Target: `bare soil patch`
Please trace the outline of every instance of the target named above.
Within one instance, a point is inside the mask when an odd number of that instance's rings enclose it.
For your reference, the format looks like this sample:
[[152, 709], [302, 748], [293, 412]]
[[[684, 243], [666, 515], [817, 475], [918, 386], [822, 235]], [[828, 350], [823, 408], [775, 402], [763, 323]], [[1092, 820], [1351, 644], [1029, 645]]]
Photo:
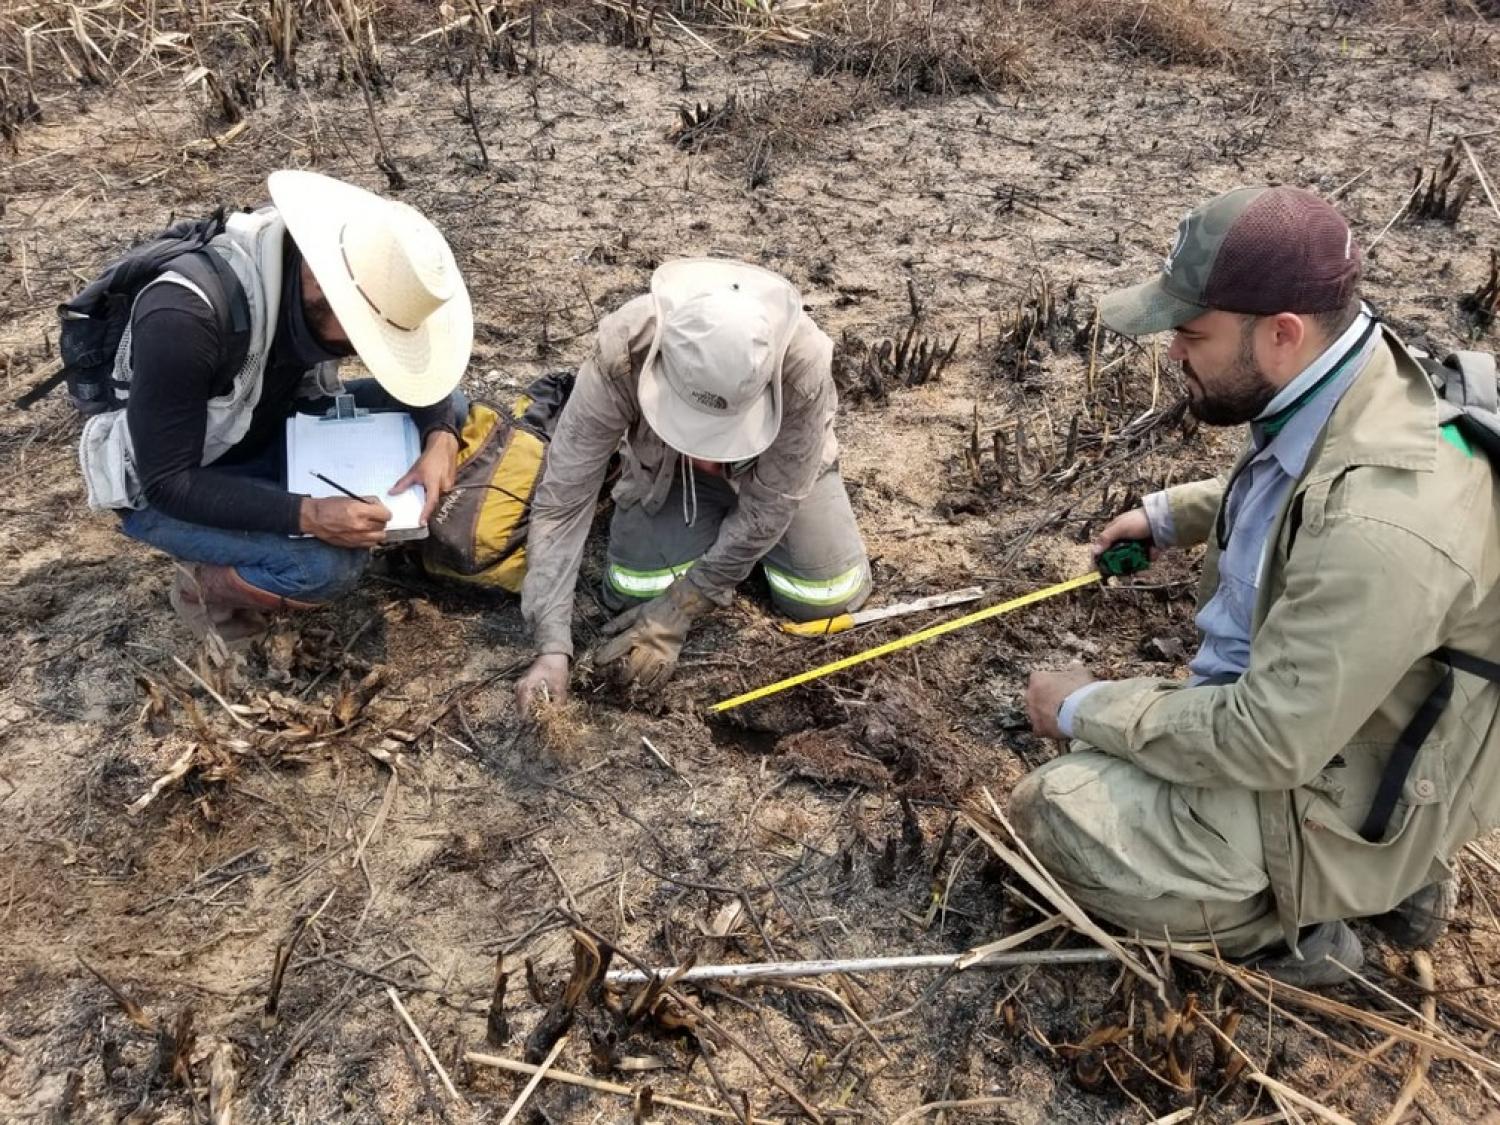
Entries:
[[[1122, 2], [728, 4], [231, 2], [76, 5], [20, 0], [0, 13], [0, 378], [14, 399], [55, 361], [51, 309], [107, 258], [175, 216], [261, 202], [268, 170], [307, 166], [403, 197], [446, 230], [470, 281], [479, 329], [468, 391], [503, 403], [537, 374], [581, 360], [599, 314], [641, 291], [658, 262], [681, 254], [732, 254], [786, 273], [839, 347], [843, 467], [874, 561], [879, 604], [981, 582], [997, 601], [1086, 570], [1090, 534], [1144, 491], [1218, 471], [1233, 448], [1184, 414], [1180, 374], [1155, 351], [1095, 331], [1093, 300], [1154, 270], [1179, 214], [1205, 197], [1245, 182], [1301, 183], [1338, 200], [1370, 254], [1368, 296], [1406, 334], [1439, 348], [1493, 336], [1493, 256], [1500, 220], [1476, 175], [1500, 176], [1496, 18], [1488, 3]], [[431, 582], [394, 554], [353, 599], [285, 625], [242, 663], [191, 646], [166, 607], [171, 567], [86, 510], [76, 467], [77, 418], [60, 399], [0, 414], [0, 915], [0, 1120], [199, 1120], [226, 1101], [243, 1121], [481, 1121], [501, 1118], [525, 1079], [464, 1064], [468, 1049], [519, 1059], [576, 965], [570, 915], [649, 964], [959, 952], [1036, 923], [1031, 896], [958, 818], [983, 788], [998, 797], [1056, 750], [1028, 734], [1018, 698], [1027, 670], [1082, 659], [1100, 675], [1173, 674], [1192, 645], [1193, 558], [1166, 560], [1137, 587], [1088, 590], [710, 721], [707, 703], [899, 634], [912, 619], [816, 642], [781, 635], [756, 585], [694, 637], [667, 695], [645, 707], [581, 675], [577, 702], [538, 731], [517, 727], [508, 685], [529, 654], [515, 601]], [[1174, 1048], [1195, 1060], [1190, 1091], [1174, 1087], [1157, 1040], [1088, 1036], [1148, 1019], [1112, 965], [1039, 966], [1017, 972], [828, 977], [815, 989], [722, 985], [694, 994], [713, 1026], [666, 1002], [620, 1023], [603, 1002], [582, 1006], [556, 1066], [767, 1119], [796, 1114], [783, 1082], [827, 1117], [890, 1122], [934, 1101], [950, 1121], [1149, 1121], [1196, 1103], [1200, 1120], [1229, 1122], [1276, 1112], [1269, 1093], [1229, 1071], [1203, 1027]], [[1259, 1069], [1358, 1122], [1381, 1120], [1406, 1076], [1411, 1052], [1344, 1018], [1268, 1012], [1214, 975], [1180, 967], [1176, 1000], [1234, 1036]], [[1463, 920], [1435, 951], [1443, 1031], [1492, 1058], [1500, 1016], [1500, 841], [1461, 858]], [[1496, 1083], [1439, 1058], [1406, 1121], [1493, 1121]], [[1337, 998], [1415, 1027], [1413, 967], [1369, 932], [1372, 983]], [[551, 1121], [627, 1120], [629, 1100], [544, 1082], [526, 1111]], [[1407, 214], [1409, 201], [1461, 135], [1459, 176], [1477, 179], [1453, 221]], [[580, 582], [578, 637], [586, 645], [602, 623], [597, 539]], [[393, 986], [464, 1100], [453, 1100], [388, 998]], [[498, 957], [507, 973], [503, 1028], [489, 1022]], [[658, 1105], [661, 1120], [704, 1119]]]

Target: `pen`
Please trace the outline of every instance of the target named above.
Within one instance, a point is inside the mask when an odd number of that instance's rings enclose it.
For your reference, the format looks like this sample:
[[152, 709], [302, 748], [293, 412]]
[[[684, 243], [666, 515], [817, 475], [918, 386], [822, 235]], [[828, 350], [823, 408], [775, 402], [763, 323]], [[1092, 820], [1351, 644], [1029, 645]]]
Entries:
[[321, 473], [313, 471], [311, 475], [342, 493], [352, 499], [365, 503], [377, 503], [359, 495]]

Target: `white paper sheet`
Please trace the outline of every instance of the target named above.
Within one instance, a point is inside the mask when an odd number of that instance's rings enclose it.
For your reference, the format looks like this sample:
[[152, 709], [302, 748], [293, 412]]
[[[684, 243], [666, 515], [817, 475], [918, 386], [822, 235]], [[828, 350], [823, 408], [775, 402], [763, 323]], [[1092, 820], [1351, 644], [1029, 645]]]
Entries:
[[406, 533], [396, 537], [411, 538], [426, 534], [419, 521], [426, 494], [420, 484], [392, 497], [386, 493], [411, 466], [420, 454], [420, 437], [412, 419], [405, 413], [389, 412], [363, 415], [353, 419], [325, 419], [316, 415], [295, 414], [287, 420], [287, 481], [289, 491], [318, 498], [338, 497], [344, 494], [313, 475], [320, 473], [360, 496], [376, 496], [393, 514], [386, 533]]

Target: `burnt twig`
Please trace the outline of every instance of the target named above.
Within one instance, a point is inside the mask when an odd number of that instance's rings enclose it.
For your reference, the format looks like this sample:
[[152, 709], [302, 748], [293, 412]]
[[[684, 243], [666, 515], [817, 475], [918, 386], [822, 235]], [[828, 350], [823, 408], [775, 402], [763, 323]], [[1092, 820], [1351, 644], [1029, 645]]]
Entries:
[[269, 1027], [275, 1024], [278, 1014], [279, 1000], [286, 972], [298, 943], [309, 926], [318, 917], [331, 901], [336, 891], [331, 890], [317, 909], [294, 920], [292, 931], [288, 939], [278, 945], [273, 964], [273, 968], [262, 1018], [262, 1026]]
[[339, 15], [332, 0], [325, 0], [332, 21], [347, 52], [356, 75], [367, 109], [378, 148], [377, 167], [386, 174], [390, 188], [394, 191], [403, 189], [406, 185], [404, 177], [397, 167], [389, 152], [379, 123], [370, 89], [370, 82], [350, 34]]
[[143, 1008], [101, 972], [82, 957], [78, 955], [77, 960], [87, 970], [103, 985], [129, 1020], [144, 1031], [155, 1031], [155, 1025]]
[[495, 970], [495, 981], [490, 1004], [486, 1019], [486, 1044], [497, 1048], [504, 1045], [509, 1038], [509, 1028], [504, 1006], [508, 977], [504, 962], [504, 953], [497, 954]]
[[489, 156], [478, 124], [476, 112], [472, 101], [469, 76], [465, 74], [462, 87], [465, 105], [466, 120], [469, 124], [479, 150], [479, 167], [485, 169], [489, 168]]

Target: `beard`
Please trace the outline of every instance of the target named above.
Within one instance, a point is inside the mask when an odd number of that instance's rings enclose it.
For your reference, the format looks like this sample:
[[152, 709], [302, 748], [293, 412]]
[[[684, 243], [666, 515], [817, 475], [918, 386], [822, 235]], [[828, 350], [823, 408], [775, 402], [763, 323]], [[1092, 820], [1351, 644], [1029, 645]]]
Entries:
[[1182, 363], [1189, 394], [1188, 410], [1202, 423], [1217, 426], [1229, 426], [1247, 423], [1258, 417], [1275, 396], [1279, 389], [1260, 372], [1255, 362], [1251, 340], [1247, 333], [1233, 363], [1221, 374], [1211, 391], [1186, 359]]

